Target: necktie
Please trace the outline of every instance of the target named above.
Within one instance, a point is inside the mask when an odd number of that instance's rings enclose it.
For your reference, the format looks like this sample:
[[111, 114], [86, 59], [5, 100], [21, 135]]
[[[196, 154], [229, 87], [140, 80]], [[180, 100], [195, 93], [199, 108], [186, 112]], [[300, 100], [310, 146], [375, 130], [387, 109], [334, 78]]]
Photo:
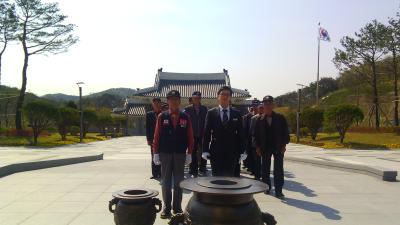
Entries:
[[223, 124], [226, 124], [228, 121], [227, 109], [223, 109]]

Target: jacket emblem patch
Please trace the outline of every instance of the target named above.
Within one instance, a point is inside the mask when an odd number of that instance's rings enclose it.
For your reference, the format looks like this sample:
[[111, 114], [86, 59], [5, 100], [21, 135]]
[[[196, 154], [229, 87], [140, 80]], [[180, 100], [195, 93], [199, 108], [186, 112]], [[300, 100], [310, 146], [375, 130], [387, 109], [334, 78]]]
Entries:
[[163, 125], [166, 126], [170, 125], [169, 124], [169, 120], [168, 119], [164, 119], [163, 121]]
[[186, 128], [187, 126], [187, 120], [185, 119], [180, 119], [179, 123], [182, 128]]

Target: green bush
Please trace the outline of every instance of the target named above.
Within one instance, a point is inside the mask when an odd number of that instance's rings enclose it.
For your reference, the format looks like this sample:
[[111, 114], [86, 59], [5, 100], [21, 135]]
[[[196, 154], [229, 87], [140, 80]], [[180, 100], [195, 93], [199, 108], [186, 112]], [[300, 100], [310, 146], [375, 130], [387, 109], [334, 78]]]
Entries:
[[393, 130], [396, 135], [400, 135], [400, 126], [395, 126], [397, 127], [393, 127]]
[[310, 131], [307, 127], [304, 127], [300, 128], [300, 136], [303, 137], [307, 137], [309, 135]]
[[98, 117], [98, 116], [95, 110], [90, 108], [83, 110], [83, 137], [85, 138], [88, 131], [89, 127], [97, 123]]
[[62, 107], [58, 109], [58, 116], [56, 121], [59, 134], [60, 134], [63, 141], [67, 140], [66, 139], [66, 136], [70, 129], [70, 127], [77, 123], [79, 120], [78, 110], [68, 107]]
[[321, 109], [308, 108], [308, 109], [303, 110], [303, 112], [301, 114], [301, 120], [303, 125], [308, 128], [310, 134], [312, 139], [315, 140], [317, 136], [318, 131], [320, 130], [323, 124], [324, 116], [324, 111]]
[[37, 145], [37, 139], [41, 132], [51, 127], [57, 119], [58, 115], [58, 111], [56, 107], [48, 102], [42, 100], [38, 100], [36, 101], [30, 102], [25, 105], [23, 109], [24, 109], [24, 113], [26, 116], [28, 120], [29, 124], [33, 131], [33, 144]]
[[340, 137], [340, 142], [343, 143], [345, 136], [346, 133], [349, 128], [353, 123], [362, 121], [364, 117], [364, 115], [362, 111], [358, 106], [352, 105], [338, 105], [329, 108], [325, 111], [324, 116], [326, 126], [331, 128], [335, 128], [338, 133], [339, 133]]
[[78, 136], [78, 135], [80, 131], [80, 127], [76, 126], [71, 126], [69, 129], [70, 134], [73, 136]]

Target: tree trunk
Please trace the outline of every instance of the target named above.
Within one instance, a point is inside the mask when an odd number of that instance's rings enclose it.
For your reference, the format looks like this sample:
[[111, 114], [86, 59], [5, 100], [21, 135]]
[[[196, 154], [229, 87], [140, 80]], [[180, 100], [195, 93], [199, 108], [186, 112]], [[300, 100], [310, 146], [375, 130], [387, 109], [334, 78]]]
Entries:
[[398, 87], [398, 79], [397, 62], [397, 57], [396, 52], [397, 51], [393, 50], [393, 60], [394, 78], [394, 95], [395, 99], [394, 104], [394, 122], [395, 126], [399, 126], [399, 117], [398, 112], [399, 114], [398, 108], [399, 104]]
[[86, 138], [86, 135], [88, 131], [89, 125], [85, 125], [84, 123], [83, 128], [83, 138]]
[[316, 139], [317, 133], [316, 132], [312, 132], [311, 135], [313, 141], [317, 140]]
[[339, 133], [340, 137], [340, 143], [343, 144], [345, 136], [345, 131], [341, 130]]
[[22, 75], [22, 83], [20, 92], [19, 96], [17, 100], [16, 109], [16, 114], [15, 123], [17, 131], [20, 132], [22, 129], [22, 108], [24, 100], [26, 90], [27, 82], [27, 71], [29, 55], [26, 53], [25, 52], [24, 61]]
[[34, 143], [32, 144], [37, 145], [39, 133], [36, 129], [33, 129]]
[[373, 101], [375, 113], [375, 126], [378, 131], [380, 127], [379, 109], [378, 91], [377, 86], [377, 79], [376, 66], [374, 61], [372, 64], [373, 78], [372, 82], [373, 90]]
[[2, 54], [0, 54], [0, 86], [1, 84], [1, 77], [2, 79], [1, 75], [2, 76], [1, 70], [2, 64]]
[[5, 120], [5, 128], [8, 128], [9, 124], [8, 117], [8, 104], [10, 103], [10, 99], [8, 98], [6, 101], [4, 110]]
[[27, 70], [28, 66], [29, 54], [28, 49], [26, 43], [26, 32], [28, 19], [27, 17], [23, 25], [23, 34], [21, 40], [23, 48], [24, 54], [24, 61], [22, 73], [22, 83], [20, 92], [16, 105], [16, 113], [15, 124], [17, 131], [19, 134], [22, 130], [22, 106], [23, 106], [26, 89], [27, 81]]
[[2, 57], [5, 50], [7, 46], [7, 38], [5, 38], [5, 40], [3, 48], [0, 53], [0, 86], [1, 84], [2, 72], [1, 68], [2, 70]]

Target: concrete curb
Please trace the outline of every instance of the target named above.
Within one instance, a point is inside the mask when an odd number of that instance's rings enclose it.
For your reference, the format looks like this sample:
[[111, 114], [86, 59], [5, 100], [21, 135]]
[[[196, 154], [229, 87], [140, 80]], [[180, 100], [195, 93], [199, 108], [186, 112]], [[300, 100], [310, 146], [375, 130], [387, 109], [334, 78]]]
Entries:
[[380, 167], [372, 167], [364, 165], [355, 164], [339, 162], [330, 160], [330, 161], [312, 159], [308, 159], [296, 157], [284, 157], [288, 161], [309, 164], [316, 166], [346, 171], [349, 172], [358, 173], [376, 177], [385, 181], [397, 181], [396, 178], [398, 172], [384, 168]]
[[0, 168], [0, 178], [3, 177], [16, 173], [21, 172], [35, 170], [48, 168], [68, 165], [87, 162], [99, 160], [103, 160], [103, 153], [100, 154], [77, 157], [65, 158], [61, 159], [47, 160], [30, 162], [18, 163], [12, 164], [1, 167]]

